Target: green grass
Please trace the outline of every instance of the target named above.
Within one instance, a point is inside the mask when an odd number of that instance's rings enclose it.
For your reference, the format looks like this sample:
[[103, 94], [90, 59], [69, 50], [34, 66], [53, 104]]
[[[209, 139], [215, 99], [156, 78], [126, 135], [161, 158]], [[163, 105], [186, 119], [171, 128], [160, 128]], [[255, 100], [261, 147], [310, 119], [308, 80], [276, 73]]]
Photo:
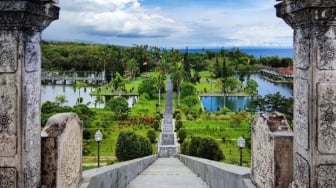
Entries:
[[[230, 120], [215, 120], [210, 117], [209, 119], [189, 121], [183, 121], [183, 126], [187, 131], [187, 139], [191, 139], [191, 137], [196, 136], [211, 136], [217, 140], [225, 156], [224, 162], [232, 164], [239, 164], [239, 148], [237, 147], [236, 140], [239, 136], [246, 135], [248, 131], [250, 124], [248, 120], [244, 121], [238, 126]], [[250, 158], [251, 154], [250, 149], [244, 147], [243, 152], [243, 166], [250, 166]], [[226, 139], [225, 143], [223, 143], [222, 138], [224, 135]]]

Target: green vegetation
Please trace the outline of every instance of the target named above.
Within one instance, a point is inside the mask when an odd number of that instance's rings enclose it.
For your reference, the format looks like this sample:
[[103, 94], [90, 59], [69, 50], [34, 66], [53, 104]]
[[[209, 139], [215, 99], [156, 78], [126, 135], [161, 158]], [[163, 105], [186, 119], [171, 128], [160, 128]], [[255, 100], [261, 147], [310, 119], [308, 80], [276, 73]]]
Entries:
[[[243, 165], [250, 166], [250, 126], [253, 115], [246, 112], [233, 112], [225, 108], [215, 113], [204, 112], [199, 100], [199, 95], [227, 95], [247, 96], [256, 94], [258, 84], [249, 78], [251, 74], [257, 71], [257, 63], [273, 67], [286, 67], [292, 65], [292, 59], [275, 57], [257, 59], [235, 48], [228, 50], [222, 48], [219, 52], [207, 51], [200, 53], [182, 53], [178, 50], [174, 49], [169, 50], [145, 45], [130, 47], [124, 47], [108, 45], [99, 45], [79, 43], [64, 43], [42, 42], [42, 69], [47, 70], [66, 71], [70, 70], [83, 71], [105, 71], [107, 84], [96, 88], [91, 94], [97, 96], [97, 105], [101, 100], [101, 95], [109, 99], [105, 109], [90, 109], [79, 100], [77, 105], [73, 107], [64, 106], [66, 100], [66, 96], [58, 96], [55, 103], [51, 102], [44, 103], [42, 107], [42, 126], [52, 114], [63, 112], [76, 112], [84, 122], [83, 139], [83, 148], [84, 162], [89, 163], [95, 162], [97, 144], [94, 140], [94, 134], [99, 129], [103, 132], [104, 138], [101, 144], [101, 154], [108, 165], [118, 160], [128, 160], [127, 156], [137, 157], [151, 154], [155, 147], [155, 142], [160, 130], [160, 123], [164, 107], [167, 73], [173, 81], [175, 93], [174, 97], [176, 130], [181, 143], [181, 152], [188, 154], [218, 160], [238, 165], [239, 159], [239, 150], [236, 144], [236, 139], [240, 136], [244, 136], [247, 142], [247, 146], [243, 151]], [[257, 97], [256, 103], [260, 109], [277, 110], [292, 113], [290, 101], [276, 95], [263, 98]], [[130, 110], [125, 99], [130, 96], [138, 97]], [[87, 87], [82, 83], [75, 83], [74, 88]], [[130, 154], [125, 152], [135, 152]]]
[[149, 155], [151, 155], [153, 151], [149, 139], [141, 135], [136, 134], [134, 131], [123, 131], [121, 132], [120, 132], [117, 140], [116, 151], [116, 155], [119, 161], [124, 161], [142, 157]]

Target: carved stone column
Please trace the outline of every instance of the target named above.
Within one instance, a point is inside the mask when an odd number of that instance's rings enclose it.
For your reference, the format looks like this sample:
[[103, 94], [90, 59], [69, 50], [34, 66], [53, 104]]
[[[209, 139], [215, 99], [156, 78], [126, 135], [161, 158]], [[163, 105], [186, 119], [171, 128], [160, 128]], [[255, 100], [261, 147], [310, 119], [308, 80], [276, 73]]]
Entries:
[[0, 178], [0, 187], [40, 187], [40, 165], [41, 161], [40, 152], [40, 88], [41, 54], [40, 43], [42, 30], [46, 28], [52, 21], [58, 18], [59, 8], [54, 5], [57, 1], [47, 0], [14, 0], [2, 0], [0, 3]]
[[326, 0], [284, 0], [276, 6], [277, 11], [277, 15], [285, 20], [294, 30], [294, 62], [295, 66], [294, 85], [294, 96], [295, 100], [294, 111], [294, 187], [336, 187], [336, 85], [336, 1]]

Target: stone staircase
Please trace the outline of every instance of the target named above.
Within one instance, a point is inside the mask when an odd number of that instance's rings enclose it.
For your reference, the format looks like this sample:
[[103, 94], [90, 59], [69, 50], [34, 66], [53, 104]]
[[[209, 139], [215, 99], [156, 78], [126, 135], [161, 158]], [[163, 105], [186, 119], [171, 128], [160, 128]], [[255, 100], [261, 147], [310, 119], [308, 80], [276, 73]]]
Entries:
[[158, 144], [158, 151], [159, 157], [175, 157], [178, 151], [178, 147], [176, 134], [174, 131], [175, 129], [173, 115], [173, 88], [171, 80], [169, 80], [168, 85], [165, 111], [163, 117], [161, 128], [161, 132]]

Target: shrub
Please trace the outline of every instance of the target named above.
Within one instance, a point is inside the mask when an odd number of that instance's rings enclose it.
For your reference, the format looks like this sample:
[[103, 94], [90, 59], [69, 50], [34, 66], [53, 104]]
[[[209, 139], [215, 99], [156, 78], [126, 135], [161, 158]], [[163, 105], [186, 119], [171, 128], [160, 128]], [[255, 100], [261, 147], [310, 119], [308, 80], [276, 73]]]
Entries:
[[184, 82], [181, 87], [181, 95], [180, 93], [181, 99], [182, 99], [188, 96], [197, 96], [197, 91], [195, 87], [192, 83]]
[[224, 159], [224, 155], [218, 144], [214, 138], [207, 136], [209, 137], [193, 137], [188, 145], [189, 146], [183, 146], [188, 148], [183, 149], [188, 152], [189, 155], [203, 158], [207, 158], [205, 159], [220, 161]]
[[177, 120], [175, 125], [175, 129], [177, 133], [183, 126], [183, 122], [181, 120]]
[[177, 135], [179, 139], [179, 143], [183, 143], [187, 135], [187, 133], [185, 129], [183, 128], [182, 128], [178, 131]]
[[190, 141], [188, 149], [189, 149], [189, 155], [199, 157], [197, 150], [201, 142], [201, 138], [199, 137], [192, 137], [191, 141]]
[[189, 107], [195, 106], [195, 105], [199, 104], [199, 100], [198, 96], [193, 95], [191, 96], [187, 96], [183, 98], [181, 102], [185, 105]]
[[155, 143], [156, 141], [156, 134], [154, 129], [151, 129], [147, 131], [147, 138], [149, 139], [151, 143]]
[[157, 131], [160, 129], [160, 121], [159, 121], [156, 119], [155, 119], [152, 124], [152, 128]]
[[121, 117], [126, 115], [127, 116], [129, 110], [128, 105], [128, 104], [127, 100], [123, 97], [119, 96], [121, 97], [113, 98], [107, 103], [105, 108], [110, 110], [114, 112], [117, 116]]
[[121, 132], [120, 132], [117, 139], [116, 151], [116, 155], [119, 161], [124, 161], [133, 159], [145, 156], [153, 154], [152, 153], [152, 148], [149, 140], [141, 135], [137, 135], [134, 131], [126, 130]]
[[224, 159], [224, 157], [223, 153], [215, 139], [209, 136], [202, 138], [198, 148], [197, 151], [198, 155], [203, 158], [205, 158], [211, 160], [220, 161]]
[[184, 140], [184, 141], [181, 145], [181, 153], [185, 155], [189, 155], [189, 142], [190, 144], [189, 140]]

